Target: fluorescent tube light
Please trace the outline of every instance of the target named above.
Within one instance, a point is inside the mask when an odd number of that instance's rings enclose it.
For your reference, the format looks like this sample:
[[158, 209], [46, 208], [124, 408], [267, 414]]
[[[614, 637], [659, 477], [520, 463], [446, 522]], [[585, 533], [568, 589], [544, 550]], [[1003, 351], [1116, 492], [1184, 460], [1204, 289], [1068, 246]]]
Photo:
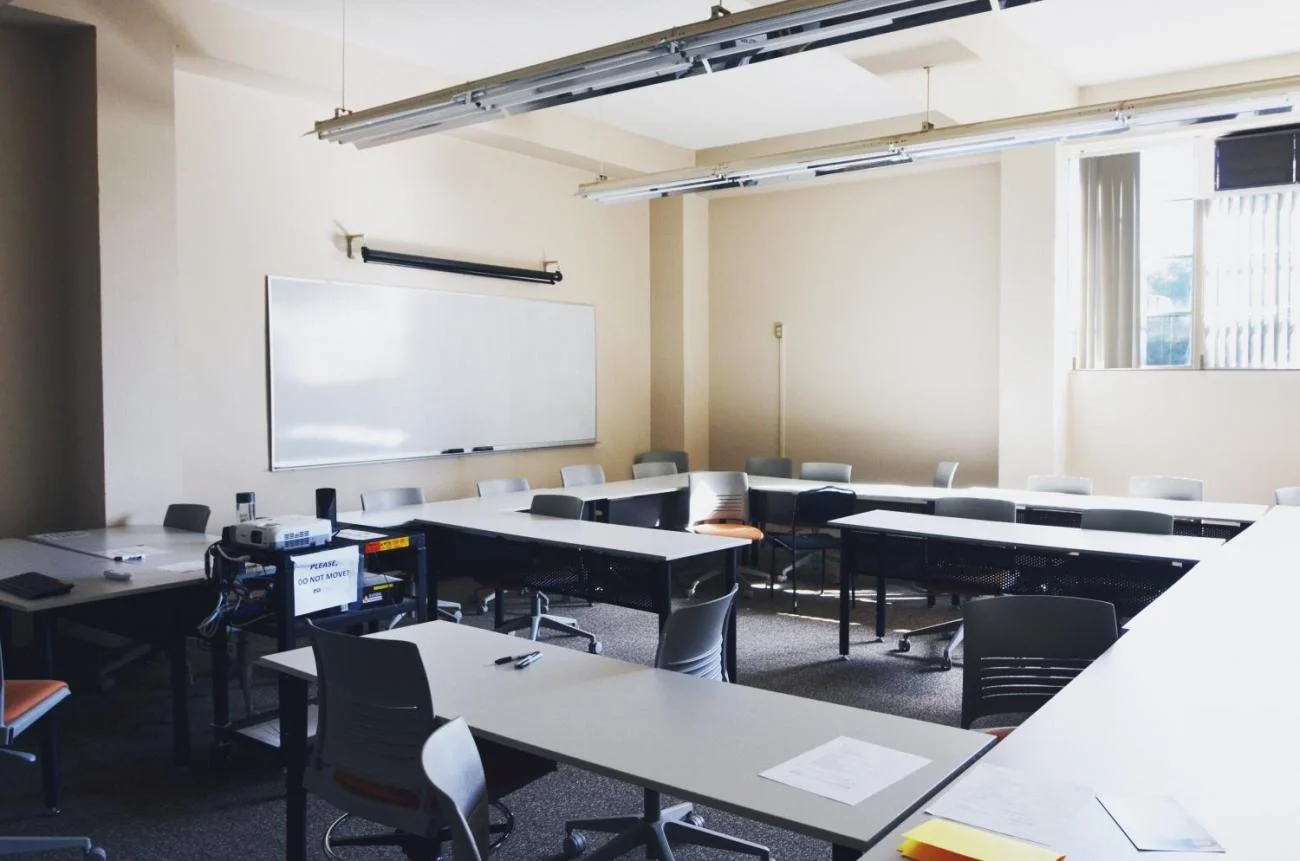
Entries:
[[599, 182], [580, 186], [578, 194], [589, 199], [613, 202], [741, 186], [749, 187], [776, 181], [813, 178], [869, 168], [991, 153], [1018, 147], [1093, 139], [1127, 133], [1133, 129], [1154, 130], [1291, 111], [1300, 98], [1300, 75], [1246, 85], [1236, 85], [1078, 108], [892, 137], [880, 138], [702, 167], [693, 173], [650, 176], [613, 182]]
[[423, 95], [317, 122], [314, 130], [322, 140], [368, 147], [493, 119], [505, 112], [513, 115], [700, 74], [710, 74], [857, 39], [873, 33], [889, 31], [992, 11], [1022, 0], [781, 0], [775, 3], [663, 31]]

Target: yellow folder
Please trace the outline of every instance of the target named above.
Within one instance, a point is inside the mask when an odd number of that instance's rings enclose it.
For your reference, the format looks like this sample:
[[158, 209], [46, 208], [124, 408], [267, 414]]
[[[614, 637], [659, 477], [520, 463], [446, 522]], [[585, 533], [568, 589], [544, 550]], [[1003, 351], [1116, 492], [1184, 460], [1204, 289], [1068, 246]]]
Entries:
[[899, 853], [913, 861], [1065, 861], [1065, 855], [1048, 848], [995, 834], [943, 819], [932, 818], [904, 834], [905, 841], [899, 846]]

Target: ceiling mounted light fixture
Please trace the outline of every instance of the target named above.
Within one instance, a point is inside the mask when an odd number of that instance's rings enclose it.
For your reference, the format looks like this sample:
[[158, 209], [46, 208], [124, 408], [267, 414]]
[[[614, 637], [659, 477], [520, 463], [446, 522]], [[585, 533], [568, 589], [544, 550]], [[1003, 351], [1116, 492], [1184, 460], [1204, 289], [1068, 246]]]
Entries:
[[1300, 101], [1300, 75], [1249, 84], [1233, 85], [1091, 106], [823, 147], [625, 180], [593, 182], [580, 187], [578, 195], [599, 202], [622, 202], [734, 187], [749, 187], [923, 161], [977, 155], [1032, 145], [1098, 139], [1137, 130], [1149, 132], [1291, 113]]
[[782, 0], [768, 5], [724, 15], [419, 96], [317, 122], [315, 128], [319, 139], [368, 147], [609, 94], [701, 74], [711, 74], [878, 34], [990, 11], [1036, 0]]

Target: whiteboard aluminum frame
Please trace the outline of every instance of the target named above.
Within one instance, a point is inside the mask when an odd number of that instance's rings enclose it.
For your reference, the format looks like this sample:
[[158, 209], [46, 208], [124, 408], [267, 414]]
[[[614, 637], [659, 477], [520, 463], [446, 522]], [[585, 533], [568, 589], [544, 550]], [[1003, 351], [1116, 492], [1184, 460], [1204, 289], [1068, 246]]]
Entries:
[[[450, 294], [474, 297], [489, 297], [511, 299], [520, 298], [501, 294], [480, 293], [415, 286], [371, 283], [267, 274], [264, 279], [265, 289], [266, 324], [265, 329], [268, 452], [268, 469], [271, 473], [418, 461], [445, 458], [460, 458], [476, 456], [488, 456], [499, 453], [591, 446], [599, 445], [599, 435], [588, 439], [581, 439], [496, 446], [486, 451], [437, 452], [389, 458], [366, 458], [284, 466], [276, 466], [275, 423], [275, 403], [273, 353], [271, 348], [272, 314], [271, 289], [273, 280], [336, 284], [355, 287], [390, 287], [424, 292]], [[595, 398], [594, 417], [598, 435], [600, 425], [599, 370], [599, 346], [597, 340], [592, 371]], [[598, 339], [599, 327], [599, 311], [594, 303], [558, 300], [532, 299], [520, 299], [520, 301], [542, 302], [591, 308], [593, 315], [594, 334]]]

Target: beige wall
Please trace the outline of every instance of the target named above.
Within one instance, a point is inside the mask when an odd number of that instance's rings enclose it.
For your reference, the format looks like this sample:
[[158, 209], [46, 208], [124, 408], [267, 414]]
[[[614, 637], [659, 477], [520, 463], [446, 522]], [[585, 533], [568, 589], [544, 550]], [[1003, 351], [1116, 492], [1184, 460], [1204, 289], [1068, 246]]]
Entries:
[[53, 26], [29, 16], [12, 16], [19, 23], [0, 27], [0, 186], [0, 368], [0, 495], [0, 537], [102, 523], [102, 456], [96, 427], [99, 414], [97, 340], [81, 340], [87, 316], [97, 332], [97, 280], [85, 258], [95, 259], [95, 223], [80, 217], [84, 207], [94, 208], [93, 145], [84, 145], [85, 124], [93, 122], [93, 42], [88, 31]]
[[[311, 510], [314, 487], [336, 487], [342, 508], [358, 507], [360, 490], [413, 483], [435, 497], [472, 496], [476, 479], [520, 474], [541, 487], [558, 485], [558, 468], [565, 463], [599, 461], [612, 477], [627, 477], [632, 454], [649, 446], [650, 322], [648, 205], [598, 207], [572, 196], [583, 172], [440, 135], [362, 152], [301, 136], [330, 106], [187, 72], [176, 73], [178, 296], [185, 496], [213, 506], [218, 523], [233, 511], [233, 493], [253, 489], [263, 513]], [[264, 281], [268, 274], [383, 283], [595, 303], [598, 322], [598, 447], [276, 473], [267, 472], [267, 442]], [[557, 258], [566, 278], [556, 287], [528, 286], [351, 262], [343, 253], [340, 226], [364, 234], [377, 246], [526, 266]]]
[[706, 469], [709, 462], [709, 205], [707, 199], [695, 195], [656, 200], [650, 204], [651, 278], [651, 447], [657, 450], [685, 450], [689, 455], [692, 469]]
[[778, 320], [785, 324], [788, 455], [797, 460], [847, 460], [854, 465], [854, 478], [928, 482], [939, 459], [961, 460], [960, 484], [997, 481], [1000, 186], [998, 165], [986, 164], [793, 191], [717, 199], [711, 202], [711, 451], [715, 468], [737, 468], [748, 456], [774, 454], [777, 446], [778, 354], [771, 327]]
[[1137, 474], [1165, 474], [1202, 478], [1208, 499], [1272, 504], [1273, 489], [1300, 483], [1300, 371], [1219, 371], [1089, 371], [1070, 375], [1069, 470], [1096, 479], [1097, 492], [1125, 493], [1129, 476]]

